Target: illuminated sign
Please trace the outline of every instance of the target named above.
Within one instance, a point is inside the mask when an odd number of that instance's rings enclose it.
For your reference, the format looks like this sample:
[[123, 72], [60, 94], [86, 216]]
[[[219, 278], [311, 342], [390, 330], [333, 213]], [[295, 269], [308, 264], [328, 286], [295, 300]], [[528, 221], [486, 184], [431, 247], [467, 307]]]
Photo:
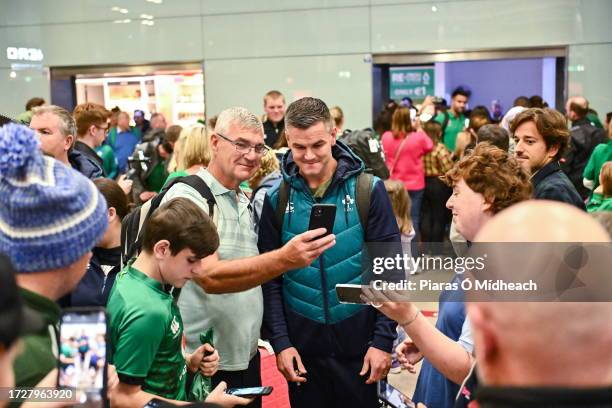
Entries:
[[44, 57], [42, 50], [34, 48], [16, 47], [7, 47], [6, 51], [7, 59], [11, 60], [32, 61], [42, 61]]

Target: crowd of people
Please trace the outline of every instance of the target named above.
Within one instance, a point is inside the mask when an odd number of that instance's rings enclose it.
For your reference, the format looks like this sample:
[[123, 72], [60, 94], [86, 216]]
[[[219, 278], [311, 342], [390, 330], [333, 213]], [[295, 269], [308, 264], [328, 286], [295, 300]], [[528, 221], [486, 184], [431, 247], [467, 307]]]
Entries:
[[[291, 407], [378, 407], [377, 382], [385, 378], [393, 364], [412, 371], [419, 360], [424, 359], [412, 400], [431, 408], [461, 406], [477, 401], [482, 407], [513, 406], [604, 406], [612, 400], [608, 352], [610, 303], [483, 304], [442, 291], [436, 326], [431, 325], [415, 303], [390, 294], [364, 290], [365, 305], [341, 303], [335, 290], [337, 284], [367, 284], [365, 243], [398, 246], [412, 256], [438, 257], [461, 242], [527, 242], [535, 240], [609, 243], [612, 226], [612, 126], [609, 113], [604, 125], [596, 121], [585, 97], [571, 97], [562, 113], [546, 106], [540, 97], [519, 97], [505, 116], [480, 105], [468, 111], [470, 92], [460, 87], [452, 92], [450, 106], [439, 98], [428, 97], [417, 106], [408, 101], [387, 103], [372, 129], [346, 130], [343, 110], [314, 97], [303, 97], [286, 106], [284, 94], [272, 90], [263, 97], [263, 117], [240, 107], [229, 107], [205, 122], [181, 128], [156, 112], [147, 120], [143, 111], [126, 112], [92, 103], [79, 104], [72, 112], [39, 99], [29, 101], [19, 120], [0, 127], [0, 271], [2, 295], [0, 361], [4, 386], [55, 386], [58, 353], [63, 375], [71, 382], [80, 370], [100, 379], [97, 355], [103, 346], [108, 356], [106, 393], [112, 407], [142, 407], [155, 397], [179, 404], [192, 399], [194, 375], [209, 377], [213, 388], [204, 401], [212, 406], [261, 406], [262, 398], [242, 398], [225, 393], [226, 388], [261, 387], [260, 338], [269, 342], [276, 355], [277, 367], [288, 383]], [[108, 316], [108, 344], [78, 335], [60, 338], [57, 332], [61, 307], [105, 306]], [[308, 228], [314, 204], [333, 204], [337, 211], [332, 230]], [[551, 346], [551, 339], [571, 334], [589, 350], [580, 354], [567, 338]], [[564, 374], [566, 366], [581, 360], [588, 374]], [[137, 235], [125, 227], [135, 220]], [[212, 328], [212, 341], [202, 339]]]

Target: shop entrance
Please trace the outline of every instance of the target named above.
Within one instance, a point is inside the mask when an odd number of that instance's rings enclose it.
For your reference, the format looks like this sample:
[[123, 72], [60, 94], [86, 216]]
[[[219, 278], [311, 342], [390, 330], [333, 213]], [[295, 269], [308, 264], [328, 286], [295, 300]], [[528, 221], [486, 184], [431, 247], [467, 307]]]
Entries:
[[472, 91], [468, 106], [484, 105], [492, 112], [493, 105], [499, 104], [503, 113], [511, 108], [515, 97], [539, 95], [551, 107], [563, 111], [566, 94], [566, 60], [567, 50], [564, 46], [557, 48], [515, 49], [461, 52], [406, 54], [381, 54], [373, 56], [373, 115], [375, 119], [386, 102], [393, 100], [400, 103], [403, 98], [410, 97], [415, 105], [420, 103], [426, 95], [438, 96], [450, 103], [450, 95], [456, 87], [461, 86]]
[[205, 119], [204, 77], [201, 63], [183, 63], [181, 64], [169, 64], [138, 66], [74, 67], [66, 68], [51, 68], [51, 102], [72, 111], [77, 104], [88, 102], [99, 103], [109, 109], [117, 107], [133, 116], [134, 110], [143, 110], [147, 119], [153, 113], [163, 113], [169, 124], [187, 126]]

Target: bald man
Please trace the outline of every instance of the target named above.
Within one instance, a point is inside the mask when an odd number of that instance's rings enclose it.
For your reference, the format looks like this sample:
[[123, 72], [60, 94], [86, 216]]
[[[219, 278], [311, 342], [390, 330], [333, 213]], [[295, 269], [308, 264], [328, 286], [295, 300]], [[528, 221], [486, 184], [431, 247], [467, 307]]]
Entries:
[[583, 199], [587, 198], [591, 192], [584, 186], [582, 177], [584, 169], [593, 151], [598, 144], [607, 142], [605, 130], [596, 127], [587, 117], [589, 106], [588, 102], [583, 96], [576, 96], [568, 99], [565, 109], [567, 118], [571, 121], [571, 130], [570, 146], [565, 156], [562, 160], [562, 168], [572, 182]]
[[[468, 296], [468, 314], [472, 325], [479, 381], [476, 397], [480, 408], [499, 407], [609, 407], [612, 400], [612, 362], [610, 351], [612, 346], [611, 303], [515, 302], [471, 302]], [[599, 242], [610, 243], [606, 230], [587, 214], [567, 204], [556, 202], [531, 200], [511, 207], [490, 220], [476, 235], [477, 242]]]

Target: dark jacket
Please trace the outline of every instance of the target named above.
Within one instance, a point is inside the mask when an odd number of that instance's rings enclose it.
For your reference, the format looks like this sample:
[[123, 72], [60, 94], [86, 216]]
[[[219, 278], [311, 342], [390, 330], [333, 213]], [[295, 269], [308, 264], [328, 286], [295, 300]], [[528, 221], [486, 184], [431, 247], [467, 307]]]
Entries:
[[265, 144], [270, 147], [274, 147], [277, 141], [284, 129], [284, 119], [274, 125], [269, 119], [263, 123], [265, 138]]
[[82, 153], [87, 156], [87, 158], [97, 163], [100, 168], [103, 168], [103, 159], [98, 155], [96, 151], [83, 142], [77, 140], [74, 145], [73, 149], [78, 151]]
[[94, 160], [91, 156], [84, 154], [78, 150], [74, 149], [69, 153], [68, 158], [70, 163], [73, 168], [88, 178], [93, 180], [97, 178], [104, 177], [104, 173], [101, 166], [98, 164], [97, 160]]
[[[341, 279], [351, 280], [355, 272], [359, 275], [360, 267], [356, 266], [357, 270], [341, 269], [349, 264], [349, 260], [361, 259], [357, 254], [355, 258], [347, 257], [348, 250], [360, 252], [363, 242], [377, 242], [400, 243], [400, 235], [390, 202], [382, 181], [376, 178], [372, 190], [367, 226], [363, 230], [355, 211], [348, 209], [349, 204], [338, 206], [334, 229], [337, 239], [336, 246], [328, 250], [309, 267], [302, 270], [290, 271], [286, 274], [263, 285], [264, 299], [264, 331], [270, 332], [270, 340], [276, 353], [293, 346], [303, 355], [363, 358], [370, 345], [390, 353], [395, 335], [396, 324], [371, 307], [348, 305], [339, 305], [334, 290], [329, 288], [330, 282]], [[292, 210], [285, 217], [282, 230], [277, 226], [275, 209], [278, 203], [278, 186], [272, 187], [265, 196], [259, 228], [259, 248], [262, 253], [278, 248], [287, 241], [288, 235], [305, 231], [309, 222], [299, 215], [309, 213], [309, 208], [316, 202], [338, 201], [349, 195], [354, 196], [354, 191], [350, 191], [358, 174], [364, 170], [364, 165], [346, 146], [338, 142], [332, 151], [338, 165], [330, 185], [321, 199], [315, 199], [293, 160], [291, 151], [284, 156], [282, 164], [283, 177], [291, 186], [288, 205]], [[298, 298], [304, 295], [303, 286], [298, 283], [301, 278], [312, 281], [312, 292], [311, 301], [317, 303], [299, 304]], [[287, 299], [290, 282], [299, 286], [290, 288], [298, 291], [292, 299]], [[302, 231], [294, 231], [297, 224], [305, 226]], [[291, 305], [301, 307], [300, 313]], [[298, 277], [291, 274], [303, 274]], [[349, 223], [349, 228], [342, 227]], [[291, 213], [295, 215], [291, 221]], [[325, 319], [319, 317], [325, 314]], [[322, 297], [322, 304], [318, 301]]]
[[110, 293], [116, 277], [121, 268], [120, 261], [121, 247], [109, 249], [95, 247], [89, 264], [85, 274], [75, 289], [70, 295], [70, 306], [74, 307], [79, 306], [106, 306]]
[[534, 198], [539, 199], [544, 199], [564, 202], [575, 206], [586, 211], [585, 203], [571, 182], [562, 170], [558, 162], [554, 161], [546, 165], [532, 176], [531, 181], [534, 188]]
[[583, 199], [589, 196], [590, 192], [583, 184], [583, 173], [589, 159], [593, 151], [598, 144], [607, 142], [607, 138], [604, 130], [596, 127], [585, 117], [572, 123], [570, 145], [569, 150], [565, 156], [562, 165], [563, 170], [575, 187], [577, 191]]

